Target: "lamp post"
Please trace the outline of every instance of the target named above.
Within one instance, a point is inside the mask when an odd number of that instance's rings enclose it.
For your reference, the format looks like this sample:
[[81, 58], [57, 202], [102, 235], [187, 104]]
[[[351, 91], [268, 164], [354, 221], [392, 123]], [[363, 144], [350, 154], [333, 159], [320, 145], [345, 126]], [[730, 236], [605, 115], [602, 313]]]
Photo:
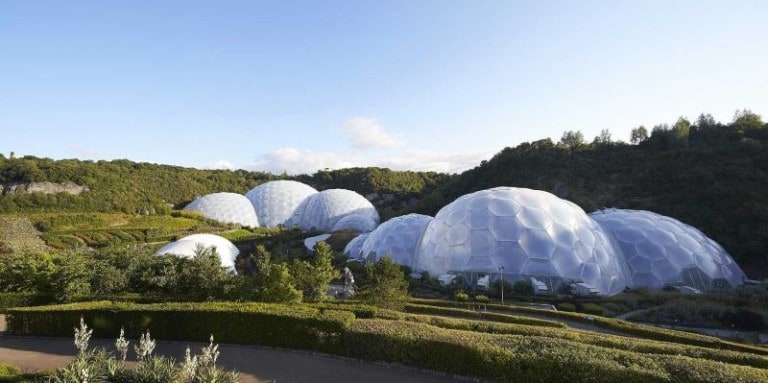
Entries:
[[501, 302], [503, 305], [504, 301], [504, 294], [503, 277], [503, 273], [504, 267], [502, 266], [498, 268], [499, 272], [500, 280]]

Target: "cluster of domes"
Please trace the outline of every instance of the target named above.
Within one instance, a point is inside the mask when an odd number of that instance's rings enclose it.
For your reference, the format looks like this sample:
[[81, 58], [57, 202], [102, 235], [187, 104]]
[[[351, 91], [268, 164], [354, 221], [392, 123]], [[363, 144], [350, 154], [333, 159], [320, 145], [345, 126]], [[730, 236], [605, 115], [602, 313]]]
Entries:
[[342, 189], [331, 189], [320, 192], [310, 186], [296, 181], [280, 180], [263, 183], [250, 190], [245, 196], [233, 193], [215, 193], [198, 197], [184, 209], [198, 211], [207, 217], [225, 223], [230, 223], [248, 227], [298, 227], [306, 231], [315, 230], [325, 232], [344, 230], [352, 230], [360, 232], [370, 232], [379, 224], [379, 216], [374, 206], [363, 196], [353, 191]]
[[466, 282], [482, 284], [502, 278], [506, 281], [530, 280], [538, 291], [558, 291], [566, 285], [583, 293], [610, 295], [618, 294], [628, 287], [659, 289], [669, 285], [687, 286], [703, 291], [740, 285], [745, 278], [744, 273], [720, 245], [694, 228], [671, 218], [644, 211], [610, 209], [587, 214], [578, 206], [544, 191], [509, 187], [498, 187], [464, 195], [441, 209], [434, 218], [413, 214], [391, 219], [374, 230], [351, 240], [344, 251], [349, 258], [374, 262], [386, 255], [398, 263], [443, 281], [461, 276]]

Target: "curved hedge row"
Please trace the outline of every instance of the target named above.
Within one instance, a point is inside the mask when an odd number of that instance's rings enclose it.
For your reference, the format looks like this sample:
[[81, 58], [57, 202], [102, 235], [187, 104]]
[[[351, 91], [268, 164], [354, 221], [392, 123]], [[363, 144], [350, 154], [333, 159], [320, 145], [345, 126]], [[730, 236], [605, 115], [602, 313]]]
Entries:
[[212, 333], [219, 342], [242, 344], [258, 344], [270, 346], [317, 350], [332, 352], [339, 346], [340, 335], [356, 318], [350, 311], [324, 310], [303, 305], [292, 305], [253, 303], [180, 303], [148, 304], [116, 303], [103, 301], [99, 302], [8, 309], [7, 323], [9, 334], [70, 337], [81, 316], [94, 330], [94, 337], [114, 337], [123, 326], [128, 337], [137, 337], [148, 328], [156, 339], [173, 340], [206, 341]]
[[579, 343], [637, 352], [647, 354], [674, 355], [680, 355], [754, 367], [768, 369], [768, 357], [742, 352], [723, 350], [658, 341], [617, 336], [572, 329], [561, 329], [506, 323], [500, 323], [409, 314], [405, 314], [396, 319], [428, 324], [445, 329], [462, 330], [494, 334], [503, 334], [546, 337], [574, 341]]
[[647, 382], [768, 382], [768, 370], [760, 369], [674, 355], [657, 355], [605, 348], [561, 339], [531, 336], [485, 334], [468, 331], [442, 329], [427, 324], [376, 319], [359, 319], [344, 334], [345, 353], [352, 357], [401, 363], [457, 374], [490, 379], [503, 382], [620, 382], [624, 383]]
[[437, 315], [476, 319], [485, 319], [496, 322], [511, 323], [526, 325], [559, 328], [566, 328], [567, 326], [559, 322], [547, 320], [488, 312], [480, 312], [456, 308], [439, 307], [435, 306], [409, 303], [405, 305], [405, 312], [415, 314]]
[[[488, 304], [487, 309], [501, 312], [529, 314], [539, 316], [578, 322], [589, 324], [602, 328], [640, 337], [659, 341], [672, 342], [697, 346], [752, 353], [768, 356], [768, 348], [748, 345], [722, 340], [715, 337], [639, 324], [617, 319], [579, 313], [537, 309], [517, 306], [494, 304]], [[455, 308], [456, 304], [446, 301], [419, 299], [411, 300], [417, 304], [441, 307]]]

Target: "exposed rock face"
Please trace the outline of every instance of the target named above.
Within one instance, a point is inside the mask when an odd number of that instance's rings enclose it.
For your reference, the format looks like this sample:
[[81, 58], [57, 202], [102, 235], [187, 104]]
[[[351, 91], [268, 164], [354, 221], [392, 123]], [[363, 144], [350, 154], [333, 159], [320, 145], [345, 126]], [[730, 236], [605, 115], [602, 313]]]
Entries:
[[78, 195], [89, 190], [88, 186], [76, 184], [72, 182], [58, 183], [54, 183], [45, 181], [45, 182], [13, 183], [7, 183], [3, 184], [2, 194], [19, 193], [36, 193], [51, 194], [66, 193], [74, 195]]

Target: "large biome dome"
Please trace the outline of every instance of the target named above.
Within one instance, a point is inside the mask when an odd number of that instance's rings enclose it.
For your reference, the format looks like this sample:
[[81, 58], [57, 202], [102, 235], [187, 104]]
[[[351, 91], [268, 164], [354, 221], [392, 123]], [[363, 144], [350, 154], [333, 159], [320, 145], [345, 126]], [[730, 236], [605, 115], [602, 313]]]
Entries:
[[260, 222], [263, 227], [269, 227], [273, 228], [280, 225], [291, 226], [295, 223], [297, 225], [301, 220], [299, 208], [306, 199], [318, 192], [313, 188], [300, 182], [288, 180], [278, 180], [264, 183], [250, 190], [246, 196], [253, 206]]
[[300, 227], [304, 230], [317, 230], [325, 232], [330, 232], [339, 221], [345, 217], [353, 215], [370, 218], [370, 220], [378, 224], [379, 220], [379, 216], [374, 206], [363, 196], [353, 191], [344, 189], [329, 189], [313, 195], [307, 200], [302, 216]]
[[410, 214], [393, 218], [383, 223], [371, 233], [362, 246], [361, 252], [363, 259], [370, 261], [377, 261], [384, 256], [389, 256], [394, 262], [404, 266], [412, 267], [421, 238], [432, 217], [419, 214]]
[[447, 274], [458, 274], [471, 281], [487, 277], [496, 280], [501, 272], [505, 281], [515, 281], [532, 277], [545, 284], [550, 291], [557, 291], [565, 283], [576, 283], [594, 293], [612, 295], [622, 292], [629, 283], [626, 267], [615, 244], [596, 222], [587, 216], [583, 210], [574, 204], [543, 191], [509, 187], [498, 187], [465, 195], [441, 209], [427, 227], [420, 244], [415, 265], [416, 271], [426, 271], [433, 277], [438, 278]]
[[215, 248], [221, 262], [221, 266], [227, 269], [231, 272], [235, 273], [235, 261], [239, 253], [238, 248], [228, 240], [220, 236], [212, 234], [194, 234], [170, 243], [159, 249], [155, 254], [159, 256], [162, 255], [174, 255], [187, 258], [192, 258], [196, 256], [199, 248], [206, 249]]
[[633, 287], [660, 289], [667, 285], [686, 285], [702, 291], [708, 291], [715, 288], [735, 287], [742, 284], [745, 277], [744, 273], [726, 251], [717, 243], [695, 228], [672, 218], [648, 211], [637, 210], [605, 209], [590, 214], [604, 229], [615, 237], [628, 264]]
[[362, 260], [362, 248], [365, 241], [370, 235], [370, 233], [362, 233], [351, 240], [345, 247], [343, 253], [347, 258], [351, 259]]
[[236, 224], [241, 226], [250, 227], [259, 227], [259, 221], [257, 217], [252, 204], [242, 195], [234, 193], [223, 192], [205, 195], [197, 198], [186, 206], [183, 210], [195, 211], [199, 212], [208, 218], [224, 223]]

